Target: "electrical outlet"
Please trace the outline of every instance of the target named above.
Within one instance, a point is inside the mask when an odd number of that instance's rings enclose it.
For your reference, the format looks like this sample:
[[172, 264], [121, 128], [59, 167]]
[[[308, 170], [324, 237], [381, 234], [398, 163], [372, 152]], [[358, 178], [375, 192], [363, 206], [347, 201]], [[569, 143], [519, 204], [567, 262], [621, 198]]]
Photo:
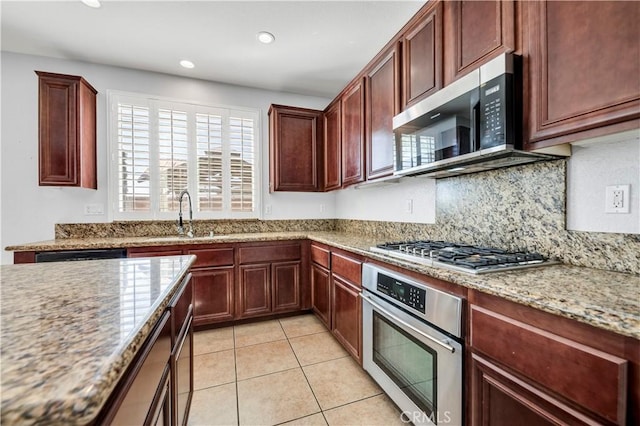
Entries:
[[413, 199], [406, 199], [405, 202], [405, 213], [412, 214], [413, 212]]
[[320, 204], [320, 212], [323, 213], [325, 212], [326, 208], [325, 204]]
[[86, 204], [84, 207], [84, 214], [87, 215], [103, 215], [104, 213], [104, 205], [102, 204]]
[[605, 192], [605, 213], [629, 213], [629, 205], [630, 185], [616, 185], [614, 186], [607, 186]]
[[265, 215], [271, 215], [272, 213], [272, 205], [268, 204], [266, 205], [265, 206]]

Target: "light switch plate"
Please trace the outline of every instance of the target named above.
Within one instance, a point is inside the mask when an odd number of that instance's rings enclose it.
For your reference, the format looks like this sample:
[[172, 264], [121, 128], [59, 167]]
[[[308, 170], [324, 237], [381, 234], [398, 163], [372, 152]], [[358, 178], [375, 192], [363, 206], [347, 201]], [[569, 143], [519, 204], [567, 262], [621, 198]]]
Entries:
[[86, 204], [84, 207], [84, 214], [87, 215], [103, 215], [104, 213], [104, 204], [97, 203], [99, 204]]

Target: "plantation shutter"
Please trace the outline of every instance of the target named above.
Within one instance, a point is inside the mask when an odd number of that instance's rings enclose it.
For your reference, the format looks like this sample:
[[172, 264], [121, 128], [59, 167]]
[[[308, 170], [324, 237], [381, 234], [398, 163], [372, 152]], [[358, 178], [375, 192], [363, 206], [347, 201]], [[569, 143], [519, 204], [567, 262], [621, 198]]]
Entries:
[[159, 207], [160, 211], [178, 211], [178, 197], [181, 191], [188, 188], [188, 145], [187, 112], [161, 108], [158, 112], [158, 183]]
[[222, 135], [223, 121], [223, 117], [219, 115], [207, 114], [198, 113], [196, 117], [197, 139], [197, 148], [198, 156], [197, 160], [198, 200], [198, 211], [221, 211], [223, 208], [223, 139]]
[[255, 162], [254, 153], [254, 124], [253, 119], [230, 117], [230, 143], [231, 189], [230, 194], [232, 211], [253, 211], [254, 166]]
[[118, 205], [121, 212], [150, 211], [149, 184], [150, 152], [150, 121], [149, 108], [145, 106], [139, 106], [126, 103], [120, 103], [117, 109], [117, 167]]

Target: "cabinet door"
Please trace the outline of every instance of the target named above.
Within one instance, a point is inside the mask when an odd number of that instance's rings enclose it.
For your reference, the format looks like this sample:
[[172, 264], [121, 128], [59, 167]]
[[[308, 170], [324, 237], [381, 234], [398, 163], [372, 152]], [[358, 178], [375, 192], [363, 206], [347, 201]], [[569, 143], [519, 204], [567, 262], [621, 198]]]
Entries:
[[361, 364], [362, 317], [361, 304], [358, 289], [335, 275], [332, 275], [332, 280], [333, 286], [332, 291], [333, 295], [332, 328], [333, 333], [347, 351]]
[[471, 385], [470, 389], [471, 409], [471, 425], [510, 426], [514, 424], [514, 419], [517, 419], [517, 424], [532, 426], [548, 426], [562, 424], [570, 425], [591, 424], [600, 423], [570, 408], [562, 402], [504, 370], [491, 362], [473, 354], [471, 365]]
[[331, 329], [331, 313], [330, 272], [325, 268], [312, 262], [311, 267], [312, 306], [313, 311], [315, 312], [320, 320], [324, 322], [328, 329]]
[[400, 95], [399, 86], [400, 80], [398, 47], [394, 46], [373, 68], [367, 75], [366, 84], [366, 126], [367, 180], [373, 179], [393, 174], [394, 146], [393, 117], [399, 112]]
[[612, 132], [638, 126], [637, 120], [640, 116], [640, 41], [640, 1], [600, 1], [596, 2], [574, 1], [523, 2], [528, 9], [528, 29], [526, 46], [529, 50], [530, 68], [528, 119], [528, 139], [530, 149], [538, 148], [581, 138], [576, 132], [588, 131], [587, 136]]
[[242, 318], [261, 315], [270, 313], [272, 308], [271, 297], [271, 284], [270, 263], [261, 264], [241, 265], [239, 268], [239, 279], [236, 302], [237, 306], [236, 310], [238, 318]]
[[489, 60], [506, 51], [515, 51], [515, 9], [513, 0], [491, 1], [466, 1], [449, 1], [444, 3], [446, 17], [444, 24], [445, 39], [446, 45], [444, 50], [445, 60], [445, 85], [474, 69]]
[[349, 89], [342, 97], [342, 147], [341, 151], [342, 157], [342, 183], [343, 187], [360, 182], [364, 180], [365, 141], [364, 140], [364, 92], [363, 81], [360, 81]]
[[301, 261], [294, 261], [292, 262], [278, 262], [271, 265], [272, 276], [273, 312], [294, 311], [301, 309], [300, 290]]
[[339, 100], [328, 107], [324, 115], [324, 190], [327, 191], [340, 188], [342, 184], [341, 159], [341, 142], [342, 138], [341, 119], [341, 101]]
[[194, 299], [194, 326], [224, 321], [234, 320], [234, 267], [222, 267], [220, 268], [208, 268], [193, 270], [192, 275]]
[[270, 138], [270, 191], [303, 191], [312, 192], [320, 190], [319, 166], [321, 162], [321, 152], [322, 130], [321, 123], [322, 111], [276, 105], [272, 105], [269, 112]]
[[442, 87], [442, 2], [435, 2], [434, 7], [425, 12], [424, 16], [408, 29], [402, 39], [403, 49], [403, 102], [404, 108], [433, 93]]
[[173, 400], [174, 424], [180, 426], [186, 424], [191, 403], [193, 391], [193, 334], [192, 325], [190, 322], [186, 331], [176, 346], [172, 355], [173, 391], [172, 402]]
[[97, 189], [96, 142], [96, 90], [81, 77], [36, 71], [39, 77], [39, 185], [44, 186], [75, 186], [93, 189]]

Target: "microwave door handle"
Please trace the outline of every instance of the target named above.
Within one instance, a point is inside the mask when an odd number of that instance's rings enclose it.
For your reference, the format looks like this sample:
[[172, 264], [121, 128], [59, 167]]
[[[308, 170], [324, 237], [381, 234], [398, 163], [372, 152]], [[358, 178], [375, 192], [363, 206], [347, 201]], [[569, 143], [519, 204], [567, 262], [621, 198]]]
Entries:
[[383, 307], [374, 301], [369, 297], [363, 294], [361, 296], [363, 300], [364, 300], [393, 320], [405, 327], [411, 330], [417, 334], [443, 347], [452, 353], [455, 353], [455, 348], [421, 331], [394, 315], [390, 313]]
[[481, 144], [480, 119], [480, 113], [481, 115], [480, 106], [479, 100], [472, 108], [472, 118], [471, 123], [472, 127], [471, 148], [471, 152], [479, 151]]

